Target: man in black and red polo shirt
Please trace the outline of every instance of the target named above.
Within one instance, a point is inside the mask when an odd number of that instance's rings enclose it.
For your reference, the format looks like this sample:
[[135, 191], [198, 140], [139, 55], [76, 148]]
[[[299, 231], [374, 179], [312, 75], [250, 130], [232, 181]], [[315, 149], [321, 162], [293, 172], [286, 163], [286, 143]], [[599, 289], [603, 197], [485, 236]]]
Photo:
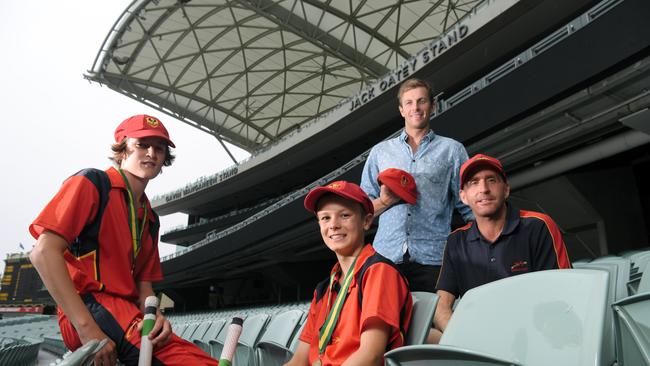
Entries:
[[439, 300], [434, 319], [434, 327], [441, 333], [434, 331], [428, 341], [437, 343], [451, 316], [453, 303], [457, 297], [462, 297], [469, 289], [497, 280], [516, 275], [540, 270], [572, 268], [560, 231], [554, 221], [547, 215], [536, 212], [521, 210], [507, 202], [510, 191], [505, 172], [499, 160], [479, 153], [467, 161], [460, 167], [460, 197], [472, 210], [475, 220], [449, 234], [443, 257], [443, 263], [436, 287]]

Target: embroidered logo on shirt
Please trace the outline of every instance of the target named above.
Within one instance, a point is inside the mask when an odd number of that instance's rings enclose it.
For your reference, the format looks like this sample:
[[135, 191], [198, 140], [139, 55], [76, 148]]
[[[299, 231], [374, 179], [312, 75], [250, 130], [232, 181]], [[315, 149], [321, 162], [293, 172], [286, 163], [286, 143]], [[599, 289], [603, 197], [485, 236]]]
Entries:
[[335, 344], [339, 343], [341, 339], [339, 338], [341, 337], [336, 336], [338, 337], [332, 337], [331, 344]]
[[528, 265], [527, 261], [517, 261], [513, 263], [511, 267], [511, 272], [516, 272], [527, 271], [528, 269]]

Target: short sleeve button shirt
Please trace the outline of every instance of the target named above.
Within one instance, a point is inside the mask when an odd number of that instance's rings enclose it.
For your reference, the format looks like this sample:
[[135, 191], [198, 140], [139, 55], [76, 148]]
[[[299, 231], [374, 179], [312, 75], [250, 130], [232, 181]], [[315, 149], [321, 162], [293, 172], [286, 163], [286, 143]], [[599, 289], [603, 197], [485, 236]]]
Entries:
[[[155, 223], [155, 215], [151, 214], [151, 206], [145, 196], [145, 203], [150, 214], [143, 230], [141, 249], [136, 259], [135, 268], [132, 268], [133, 246], [128, 220], [128, 209], [125, 197], [126, 187], [120, 172], [110, 167], [106, 172], [110, 181], [111, 187], [99, 231], [97, 248], [75, 256], [70, 250], [66, 250], [64, 256], [72, 279], [78, 292], [85, 293], [101, 291], [121, 297], [137, 300], [138, 292], [136, 282], [143, 281], [157, 282], [163, 279], [156, 238], [151, 238], [149, 226]], [[30, 232], [36, 239], [46, 230], [54, 232], [70, 243], [79, 235], [85, 226], [93, 221], [98, 210], [99, 202], [99, 194], [94, 184], [84, 175], [74, 175], [66, 180], [59, 191], [43, 210], [30, 226]], [[144, 212], [141, 208], [138, 213], [141, 221]]]
[[380, 143], [373, 147], [364, 166], [360, 186], [373, 200], [379, 196], [380, 188], [377, 178], [380, 172], [388, 168], [397, 168], [409, 172], [415, 179], [418, 194], [417, 203], [413, 205], [402, 203], [392, 206], [380, 215], [378, 230], [372, 244], [379, 253], [396, 263], [401, 263], [406, 247], [412, 260], [423, 265], [441, 265], [444, 244], [451, 228], [451, 221], [454, 208], [457, 208], [466, 222], [473, 218], [470, 208], [462, 203], [459, 196], [459, 167], [469, 158], [462, 144], [452, 139], [437, 135], [432, 130], [424, 136], [415, 154], [408, 144], [406, 131], [402, 131], [400, 136]]

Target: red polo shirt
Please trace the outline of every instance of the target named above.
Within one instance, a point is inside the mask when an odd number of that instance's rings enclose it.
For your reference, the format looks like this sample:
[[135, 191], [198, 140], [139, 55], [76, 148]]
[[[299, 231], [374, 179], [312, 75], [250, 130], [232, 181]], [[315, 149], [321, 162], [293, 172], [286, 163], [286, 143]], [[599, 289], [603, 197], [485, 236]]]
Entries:
[[[357, 283], [357, 274], [366, 261], [373, 261], [382, 256], [376, 252], [371, 245], [367, 244], [362, 250], [354, 268], [354, 276], [348, 289], [348, 294], [341, 311], [337, 325], [333, 332], [330, 343], [321, 359], [323, 366], [332, 365], [340, 365], [359, 349], [361, 333], [365, 330], [368, 319], [377, 318], [390, 327], [390, 333], [386, 350], [390, 350], [404, 345], [404, 337], [410, 323], [412, 308], [412, 299], [406, 281], [396, 268], [387, 260], [375, 263], [367, 267], [361, 284]], [[323, 293], [315, 291], [304, 330], [299, 339], [310, 344], [309, 357], [309, 365], [319, 358], [318, 342], [319, 336], [319, 330], [323, 324], [330, 310], [327, 305], [330, 291], [333, 303], [339, 287], [337, 282], [329, 289], [329, 277], [325, 284]], [[332, 273], [338, 273], [337, 280], [340, 275], [338, 262], [332, 269]], [[362, 291], [361, 304], [359, 295]]]
[[[163, 280], [157, 244], [158, 238], [152, 238], [148, 227], [155, 222], [155, 217], [152, 213], [149, 200], [145, 197], [148, 214], [143, 232], [141, 248], [132, 274], [133, 246], [128, 220], [128, 204], [125, 198], [126, 186], [121, 174], [115, 168], [108, 168], [107, 172], [111, 186], [106, 207], [100, 224], [97, 245], [87, 245], [79, 250], [69, 247], [64, 254], [68, 269], [76, 289], [80, 294], [100, 291], [134, 301], [138, 301], [137, 281], [149, 281], [153, 282]], [[68, 243], [72, 243], [86, 226], [93, 221], [98, 211], [100, 198], [96, 187], [87, 176], [78, 174], [67, 179], [58, 192], [29, 227], [30, 232], [36, 239], [46, 230], [51, 231], [63, 237]], [[144, 210], [140, 208], [138, 215], [141, 221]]]

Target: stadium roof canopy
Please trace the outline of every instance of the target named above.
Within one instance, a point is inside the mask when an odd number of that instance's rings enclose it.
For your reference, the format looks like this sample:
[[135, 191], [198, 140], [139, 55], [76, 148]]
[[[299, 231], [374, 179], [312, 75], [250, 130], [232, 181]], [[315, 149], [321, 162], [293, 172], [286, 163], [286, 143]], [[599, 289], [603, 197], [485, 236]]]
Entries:
[[383, 0], [286, 0], [282, 1], [260, 0], [140, 0], [132, 3], [115, 23], [86, 77], [160, 110], [215, 136], [221, 142], [226, 141], [253, 153], [336, 106], [340, 102], [398, 66], [437, 37], [484, 0], [431, 0], [405, 1]]

